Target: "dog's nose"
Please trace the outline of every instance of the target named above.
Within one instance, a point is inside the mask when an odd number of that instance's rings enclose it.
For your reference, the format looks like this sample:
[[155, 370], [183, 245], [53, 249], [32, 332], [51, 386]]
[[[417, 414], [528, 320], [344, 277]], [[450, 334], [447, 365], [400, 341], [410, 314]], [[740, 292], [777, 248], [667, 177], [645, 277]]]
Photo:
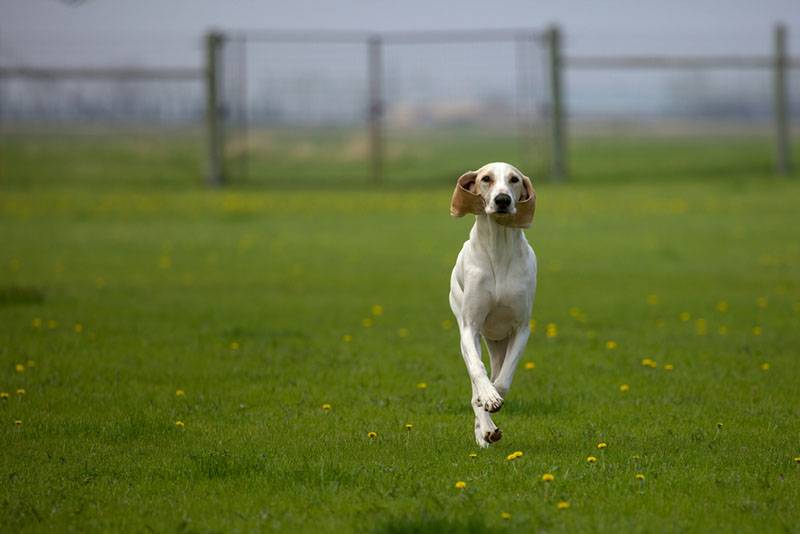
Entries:
[[494, 197], [494, 202], [497, 207], [501, 209], [505, 209], [509, 207], [511, 203], [511, 198], [508, 194], [502, 193]]

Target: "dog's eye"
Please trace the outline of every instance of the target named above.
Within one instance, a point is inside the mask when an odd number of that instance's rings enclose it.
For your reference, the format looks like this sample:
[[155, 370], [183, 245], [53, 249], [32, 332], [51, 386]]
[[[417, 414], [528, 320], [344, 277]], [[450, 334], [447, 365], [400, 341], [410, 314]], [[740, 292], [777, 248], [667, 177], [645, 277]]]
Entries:
[[515, 176], [513, 176], [510, 178], [510, 182], [512, 183], [516, 183], [519, 182], [519, 178]]
[[491, 181], [491, 177], [487, 175], [485, 176], [483, 176], [481, 180], [484, 182], [489, 182]]

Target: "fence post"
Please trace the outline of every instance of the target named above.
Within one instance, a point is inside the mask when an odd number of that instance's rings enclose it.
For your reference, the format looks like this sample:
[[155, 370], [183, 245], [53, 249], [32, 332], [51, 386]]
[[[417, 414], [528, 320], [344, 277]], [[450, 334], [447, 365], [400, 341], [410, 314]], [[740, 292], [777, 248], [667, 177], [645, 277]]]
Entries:
[[368, 124], [371, 162], [371, 176], [375, 183], [381, 183], [383, 172], [383, 142], [382, 119], [383, 113], [382, 90], [382, 42], [380, 36], [372, 36], [367, 40], [368, 60], [369, 105], [368, 112]]
[[221, 105], [221, 92], [220, 87], [221, 75], [221, 50], [224, 38], [222, 34], [215, 32], [209, 32], [205, 38], [206, 66], [205, 76], [206, 86], [206, 122], [208, 141], [207, 161], [208, 165], [206, 183], [210, 186], [221, 186], [224, 182], [224, 162]]
[[550, 96], [551, 100], [550, 104], [551, 142], [551, 169], [553, 180], [562, 181], [567, 177], [566, 128], [565, 129], [563, 71], [561, 31], [558, 26], [553, 25], [546, 32], [549, 51]]
[[788, 175], [791, 171], [791, 164], [789, 122], [788, 118], [789, 110], [787, 92], [787, 60], [786, 29], [784, 25], [778, 23], [774, 30], [774, 107], [776, 134], [776, 170], [779, 174]]

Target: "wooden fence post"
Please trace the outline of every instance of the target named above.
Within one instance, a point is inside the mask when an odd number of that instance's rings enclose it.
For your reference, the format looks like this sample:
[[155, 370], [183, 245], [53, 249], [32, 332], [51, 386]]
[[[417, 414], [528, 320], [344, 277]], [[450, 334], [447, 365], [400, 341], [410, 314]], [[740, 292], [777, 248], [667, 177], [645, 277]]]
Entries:
[[567, 162], [566, 130], [565, 126], [563, 72], [562, 49], [561, 33], [559, 27], [554, 25], [549, 28], [546, 35], [549, 51], [550, 97], [551, 149], [551, 166], [552, 178], [557, 181], [563, 181], [568, 175]]
[[225, 179], [224, 170], [223, 128], [221, 98], [221, 70], [222, 64], [221, 51], [224, 39], [222, 34], [215, 32], [209, 32], [206, 36], [205, 44], [206, 54], [206, 69], [205, 73], [206, 89], [206, 122], [208, 141], [207, 153], [208, 163], [206, 182], [209, 186], [217, 187], [223, 184]]
[[382, 58], [382, 39], [378, 36], [371, 36], [367, 42], [369, 96], [368, 123], [371, 165], [371, 176], [375, 183], [381, 183], [383, 172], [383, 142], [382, 119], [383, 113], [382, 90], [383, 73]]
[[784, 25], [777, 24], [774, 31], [774, 108], [776, 135], [776, 172], [787, 176], [791, 171], [790, 135], [789, 130], [789, 113], [787, 83], [787, 48], [786, 29]]

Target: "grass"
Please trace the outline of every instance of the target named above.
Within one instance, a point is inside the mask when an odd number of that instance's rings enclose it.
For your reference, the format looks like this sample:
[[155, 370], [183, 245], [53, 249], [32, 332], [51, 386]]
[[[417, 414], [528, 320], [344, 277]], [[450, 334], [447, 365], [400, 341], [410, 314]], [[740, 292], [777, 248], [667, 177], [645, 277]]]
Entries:
[[[537, 182], [539, 202], [535, 224], [527, 233], [541, 262], [534, 332], [524, 359], [536, 368], [519, 370], [505, 408], [495, 418], [506, 435], [490, 450], [477, 450], [473, 440], [469, 386], [447, 303], [449, 271], [471, 222], [447, 217], [450, 186], [371, 188], [206, 191], [187, 187], [145, 187], [125, 165], [108, 166], [104, 172], [124, 177], [116, 186], [100, 187], [99, 174], [83, 183], [68, 150], [48, 158], [7, 158], [0, 202], [0, 390], [11, 394], [0, 402], [0, 531], [342, 531], [417, 532], [509, 530], [586, 531], [793, 531], [800, 522], [800, 399], [797, 349], [800, 344], [800, 251], [795, 224], [800, 185], [753, 170], [725, 180], [707, 171], [725, 159], [697, 161], [698, 172], [685, 170], [702, 151], [688, 143], [649, 147], [639, 141], [638, 181], [631, 161], [619, 164], [629, 177], [613, 178], [612, 156], [595, 143], [576, 166], [603, 169], [596, 184], [586, 177], [564, 187]], [[70, 177], [60, 186], [54, 177], [26, 184], [22, 176], [43, 176], [58, 168]], [[760, 146], [735, 161], [760, 161]], [[649, 168], [676, 168], [653, 178]], [[510, 462], [505, 456], [519, 449], [525, 455]], [[645, 357], [657, 361], [656, 369], [640, 364]]]

